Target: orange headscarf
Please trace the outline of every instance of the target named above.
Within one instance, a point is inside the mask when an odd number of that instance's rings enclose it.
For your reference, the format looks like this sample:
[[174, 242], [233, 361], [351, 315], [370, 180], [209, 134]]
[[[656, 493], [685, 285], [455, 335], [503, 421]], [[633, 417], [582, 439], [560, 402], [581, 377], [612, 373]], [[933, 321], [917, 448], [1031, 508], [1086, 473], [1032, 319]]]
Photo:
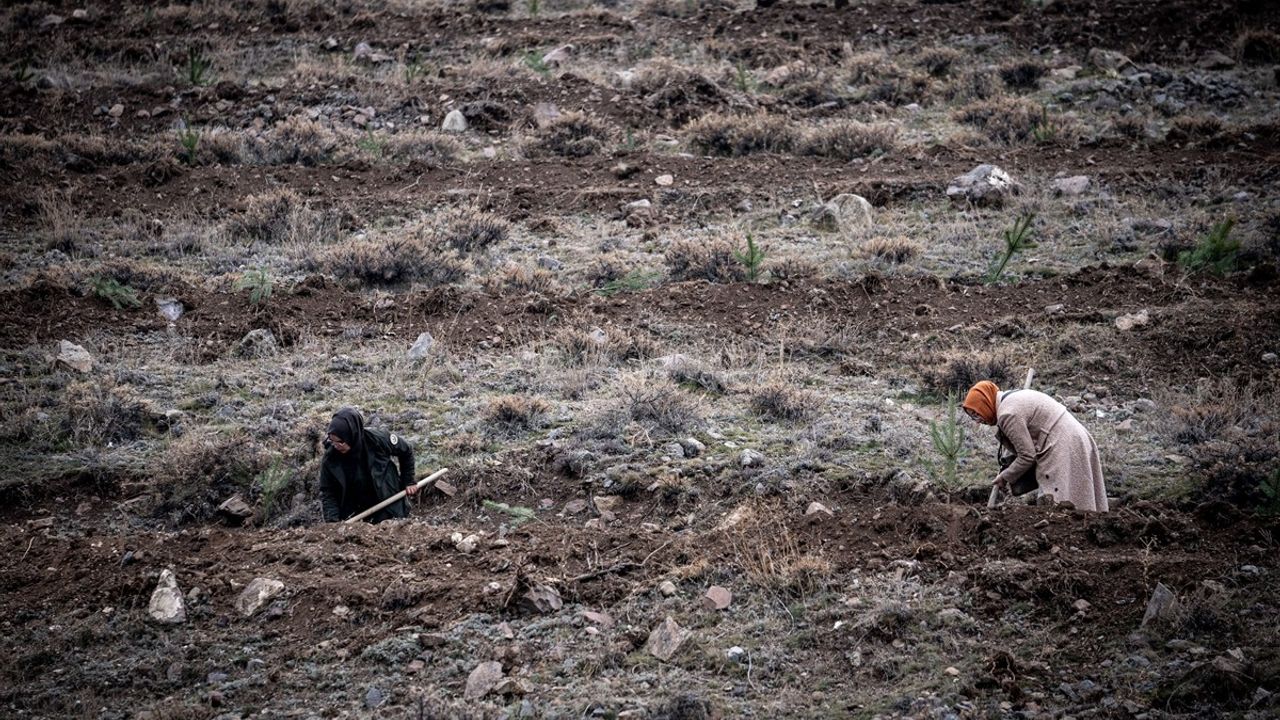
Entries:
[[983, 380], [977, 383], [969, 390], [962, 405], [964, 409], [974, 411], [986, 422], [992, 425], [996, 424], [997, 400], [998, 386], [992, 382]]

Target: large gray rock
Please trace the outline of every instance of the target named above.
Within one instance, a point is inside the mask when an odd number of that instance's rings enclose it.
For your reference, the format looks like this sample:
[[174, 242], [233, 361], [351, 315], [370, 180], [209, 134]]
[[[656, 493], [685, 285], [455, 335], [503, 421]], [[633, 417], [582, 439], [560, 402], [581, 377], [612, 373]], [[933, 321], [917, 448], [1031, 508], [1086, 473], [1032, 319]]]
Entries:
[[243, 337], [237, 345], [236, 352], [240, 357], [253, 359], [274, 356], [278, 351], [278, 344], [271, 330], [264, 328], [259, 328], [251, 331]]
[[174, 573], [168, 569], [164, 569], [161, 573], [158, 583], [150, 599], [148, 607], [148, 615], [156, 622], [166, 624], [178, 624], [184, 622], [186, 618], [184, 597], [178, 587]]
[[446, 132], [457, 133], [465, 132], [468, 128], [468, 123], [465, 117], [461, 111], [455, 109], [449, 112], [446, 116], [442, 124], [441, 129]]
[[528, 609], [540, 613], [551, 613], [560, 610], [563, 606], [562, 598], [555, 588], [545, 585], [532, 585], [521, 597], [521, 604]]
[[646, 650], [656, 658], [664, 662], [669, 661], [678, 651], [683, 644], [691, 635], [691, 631], [682, 627], [671, 617], [667, 616], [664, 621], [651, 631], [646, 644]]
[[470, 701], [479, 700], [493, 691], [503, 678], [502, 663], [495, 661], [487, 661], [481, 663], [472, 671], [468, 677], [464, 691], [464, 699]]
[[83, 374], [90, 372], [93, 366], [93, 359], [86, 349], [81, 346], [66, 340], [61, 340], [57, 362]]
[[246, 617], [251, 617], [270, 601], [284, 591], [285, 587], [281, 581], [262, 577], [253, 579], [235, 601], [235, 607], [240, 614]]
[[1065, 196], [1072, 197], [1079, 196], [1087, 192], [1090, 187], [1091, 182], [1089, 176], [1074, 176], [1070, 177], [1058, 178], [1051, 182], [1051, 189], [1056, 196]]
[[1172, 619], [1178, 613], [1179, 605], [1176, 595], [1166, 586], [1158, 582], [1146, 607], [1140, 626], [1141, 629], [1153, 621], [1164, 621]]
[[871, 226], [873, 222], [871, 203], [857, 194], [839, 194], [817, 209], [811, 219], [811, 223], [815, 228], [829, 232], [842, 231]]
[[1106, 72], [1119, 72], [1134, 65], [1133, 62], [1126, 56], [1119, 52], [1100, 48], [1091, 48], [1087, 55], [1087, 62], [1096, 69]]
[[981, 164], [970, 171], [953, 179], [946, 190], [946, 195], [954, 202], [965, 202], [978, 206], [1000, 207], [1008, 199], [1020, 192], [1020, 186], [1007, 172], [997, 166], [989, 164]]
[[421, 360], [426, 358], [429, 354], [435, 343], [433, 336], [428, 332], [422, 332], [417, 338], [407, 353], [410, 360]]

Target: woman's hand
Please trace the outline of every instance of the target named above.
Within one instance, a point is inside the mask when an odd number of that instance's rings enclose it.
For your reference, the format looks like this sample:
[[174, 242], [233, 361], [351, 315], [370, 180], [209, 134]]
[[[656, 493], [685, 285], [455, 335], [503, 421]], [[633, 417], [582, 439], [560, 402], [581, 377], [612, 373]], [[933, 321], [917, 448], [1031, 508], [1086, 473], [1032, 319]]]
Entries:
[[408, 497], [412, 497], [417, 494], [419, 490], [419, 486], [415, 482], [415, 484], [410, 485], [405, 489]]
[[1002, 491], [1008, 491], [1008, 481], [1006, 477], [999, 476], [993, 481], [993, 485], [998, 488]]

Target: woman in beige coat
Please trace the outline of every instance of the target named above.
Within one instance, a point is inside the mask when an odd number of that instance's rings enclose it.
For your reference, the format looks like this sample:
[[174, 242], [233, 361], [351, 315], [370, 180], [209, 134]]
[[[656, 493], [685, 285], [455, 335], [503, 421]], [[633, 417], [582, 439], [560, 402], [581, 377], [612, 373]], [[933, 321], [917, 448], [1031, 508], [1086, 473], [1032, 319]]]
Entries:
[[970, 389], [963, 404], [964, 409], [975, 421], [997, 427], [1000, 442], [1016, 451], [1016, 459], [996, 477], [995, 484], [1004, 488], [1033, 467], [1040, 490], [1059, 502], [1066, 501], [1081, 510], [1107, 512], [1109, 508], [1098, 450], [1095, 442], [1083, 425], [1060, 403], [1044, 393], [1027, 389], [1001, 392], [993, 382], [981, 381]]

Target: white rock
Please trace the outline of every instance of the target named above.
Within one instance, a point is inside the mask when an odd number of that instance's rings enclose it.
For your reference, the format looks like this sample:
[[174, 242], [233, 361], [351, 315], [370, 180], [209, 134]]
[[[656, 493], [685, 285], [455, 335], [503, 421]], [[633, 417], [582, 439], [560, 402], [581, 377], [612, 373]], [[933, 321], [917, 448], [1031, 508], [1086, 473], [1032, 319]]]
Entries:
[[645, 209], [649, 208], [653, 205], [649, 199], [640, 199], [627, 204], [626, 207], [630, 209]]
[[235, 602], [236, 609], [245, 617], [251, 617], [271, 600], [283, 592], [285, 587], [281, 581], [273, 579], [259, 577], [254, 579], [237, 598]]
[[435, 343], [433, 336], [428, 332], [425, 331], [420, 334], [412, 345], [408, 352], [408, 358], [411, 360], [422, 360], [428, 356]]
[[664, 580], [659, 586], [658, 589], [661, 594], [666, 597], [670, 597], [676, 594], [677, 589], [674, 583], [668, 580]]
[[747, 449], [742, 451], [739, 460], [742, 467], [753, 467], [763, 465], [765, 461], [765, 457], [760, 453], [753, 450]]
[[1020, 191], [1020, 186], [1009, 174], [999, 167], [989, 164], [981, 164], [970, 171], [953, 179], [946, 190], [946, 195], [954, 202], [965, 202], [983, 206], [1000, 206], [1010, 197]]
[[1071, 177], [1059, 178], [1052, 181], [1051, 188], [1055, 195], [1072, 197], [1082, 195], [1089, 189], [1091, 182], [1089, 176], [1073, 176]]
[[1091, 48], [1087, 55], [1087, 62], [1098, 70], [1118, 72], [1133, 65], [1132, 61], [1120, 52], [1098, 48]]
[[556, 105], [552, 103], [537, 103], [534, 107], [533, 115], [535, 123], [540, 128], [544, 128], [550, 125], [561, 117], [561, 113]]
[[165, 624], [178, 624], [184, 622], [186, 618], [184, 597], [178, 587], [174, 573], [168, 569], [163, 569], [156, 587], [149, 601], [148, 614], [154, 621]]
[[685, 456], [690, 458], [697, 457], [706, 452], [706, 445], [696, 438], [691, 437], [680, 440], [679, 443], [683, 449]]
[[866, 199], [858, 195], [845, 193], [836, 196], [822, 206], [814, 216], [815, 224], [821, 228], [830, 231], [845, 231], [858, 228], [873, 226], [872, 206]]
[[816, 501], [812, 501], [805, 510], [805, 516], [811, 516], [820, 514], [829, 517], [833, 516], [833, 512], [828, 507], [821, 503]]
[[1117, 317], [1114, 322], [1116, 328], [1122, 331], [1129, 331], [1136, 327], [1147, 326], [1150, 322], [1150, 317], [1148, 309], [1144, 309], [1137, 313], [1128, 314]]
[[469, 534], [464, 536], [459, 532], [454, 532], [451, 537], [456, 549], [463, 554], [469, 554], [475, 551], [481, 539], [475, 534]]
[[630, 70], [623, 70], [621, 71], [615, 71], [614, 75], [617, 79], [619, 87], [624, 90], [630, 90], [634, 81], [635, 76], [635, 72]]
[[170, 322], [174, 322], [180, 318], [184, 311], [184, 304], [175, 298], [167, 297], [165, 298], [156, 298], [155, 301], [159, 314], [164, 317]]
[[656, 177], [654, 182], [658, 185], [664, 187], [673, 185], [674, 181], [673, 175], [669, 174], [664, 174]]
[[732, 602], [732, 594], [730, 590], [722, 586], [716, 585], [712, 585], [703, 596], [703, 605], [706, 609], [713, 610], [723, 610], [728, 608]]
[[464, 115], [459, 110], [455, 109], [450, 111], [446, 116], [442, 124], [441, 129], [446, 132], [457, 133], [461, 133], [467, 131], [468, 127], [468, 123]]
[[570, 43], [556, 48], [543, 55], [542, 59], [542, 63], [549, 67], [559, 67], [568, 63], [574, 51], [574, 47]]
[[746, 655], [745, 649], [739, 646], [734, 646], [725, 651], [726, 659], [731, 662], [738, 663], [742, 662]]
[[83, 374], [91, 371], [94, 363], [92, 356], [81, 346], [66, 340], [61, 340], [57, 362]]

